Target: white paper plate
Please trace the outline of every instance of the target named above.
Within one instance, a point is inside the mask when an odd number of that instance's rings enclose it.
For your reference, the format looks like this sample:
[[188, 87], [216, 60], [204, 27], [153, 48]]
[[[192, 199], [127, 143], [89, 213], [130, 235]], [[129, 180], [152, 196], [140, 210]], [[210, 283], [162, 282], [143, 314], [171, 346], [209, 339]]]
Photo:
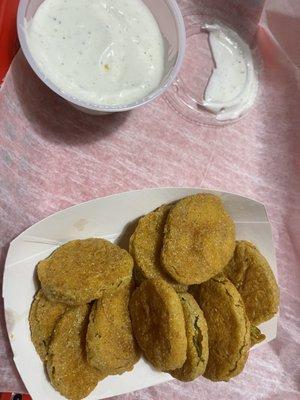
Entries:
[[[276, 276], [277, 272], [274, 249], [272, 241], [271, 229], [264, 206], [257, 202], [247, 198], [232, 194], [191, 188], [157, 188], [128, 192], [94, 200], [71, 207], [46, 218], [29, 228], [11, 242], [6, 261], [4, 273], [3, 294], [7, 328], [17, 368], [33, 400], [54, 400], [65, 399], [53, 389], [46, 377], [43, 365], [36, 352], [30, 339], [30, 332], [27, 319], [33, 297], [37, 289], [37, 283], [35, 275], [35, 267], [38, 261], [48, 256], [58, 245], [73, 239], [81, 239], [91, 237], [101, 237], [126, 246], [134, 225], [134, 221], [139, 217], [166, 202], [170, 202], [192, 194], [205, 191], [220, 195], [227, 210], [235, 221], [238, 239], [247, 239], [255, 243], [269, 262]], [[86, 398], [90, 400], [97, 400], [133, 391], [171, 380], [170, 374], [154, 371], [142, 358], [136, 365], [133, 371], [122, 375], [109, 377], [98, 384], [97, 388]], [[277, 316], [260, 326], [261, 330], [267, 337], [264, 343], [275, 338], [277, 329]]]

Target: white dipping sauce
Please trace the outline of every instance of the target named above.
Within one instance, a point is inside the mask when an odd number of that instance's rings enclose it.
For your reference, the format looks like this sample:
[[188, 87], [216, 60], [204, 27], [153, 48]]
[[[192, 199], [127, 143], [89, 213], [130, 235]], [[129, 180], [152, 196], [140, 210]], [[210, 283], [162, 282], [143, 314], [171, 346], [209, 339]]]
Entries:
[[209, 32], [209, 40], [216, 67], [213, 71], [205, 91], [203, 105], [207, 109], [216, 114], [217, 120], [228, 120], [237, 118], [245, 113], [254, 104], [258, 89], [258, 81], [250, 48], [240, 36], [230, 28], [220, 24], [206, 24], [204, 28]]
[[157, 23], [151, 12], [141, 0], [45, 0], [40, 6], [26, 28], [28, 44], [34, 59], [48, 79], [54, 83], [61, 91], [77, 99], [96, 105], [124, 105], [135, 102], [148, 94], [160, 84], [164, 69], [164, 48], [163, 39]]

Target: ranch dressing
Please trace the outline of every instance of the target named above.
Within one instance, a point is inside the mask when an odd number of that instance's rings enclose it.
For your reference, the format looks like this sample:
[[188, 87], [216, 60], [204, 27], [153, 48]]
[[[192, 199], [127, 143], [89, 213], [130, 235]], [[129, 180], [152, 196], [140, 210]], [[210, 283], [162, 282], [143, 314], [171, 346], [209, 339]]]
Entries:
[[106, 105], [115, 106], [133, 103], [147, 95], [160, 84], [163, 75], [164, 65], [164, 48], [163, 39], [157, 23], [152, 14], [142, 0], [45, 0], [39, 7], [31, 21], [27, 25], [26, 29], [28, 45], [36, 62], [47, 78], [55, 84], [63, 92], [77, 99], [96, 105]]
[[242, 38], [235, 32], [227, 26], [215, 23], [217, 24], [205, 24], [204, 29], [209, 32], [209, 40], [212, 53], [215, 63], [215, 67], [206, 88], [204, 96], [203, 106], [210, 111], [216, 114], [217, 120], [228, 120], [237, 118], [245, 113], [254, 104], [258, 89], [258, 81], [250, 48]]

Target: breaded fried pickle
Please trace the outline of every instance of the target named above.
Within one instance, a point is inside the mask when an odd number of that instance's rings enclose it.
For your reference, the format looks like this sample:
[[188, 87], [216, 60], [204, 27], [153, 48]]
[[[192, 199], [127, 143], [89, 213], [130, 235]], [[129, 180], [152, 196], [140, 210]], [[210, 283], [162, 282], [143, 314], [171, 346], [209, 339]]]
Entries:
[[65, 304], [59, 303], [55, 303], [48, 300], [43, 294], [41, 290], [39, 290], [36, 295], [32, 303], [29, 316], [29, 321], [31, 334], [31, 338], [36, 350], [43, 361], [46, 360], [48, 348], [51, 336], [54, 329], [55, 325], [64, 313], [67, 307]]
[[209, 194], [198, 194], [184, 198], [177, 202], [169, 212], [165, 226], [162, 253], [162, 264], [165, 269], [176, 281], [187, 285], [201, 283], [211, 278], [222, 270], [232, 257], [235, 245], [235, 230], [234, 223], [223, 207], [221, 200], [217, 196]]
[[160, 279], [145, 280], [134, 292], [130, 301], [130, 312], [134, 335], [146, 358], [158, 369], [162, 371], [167, 371], [182, 367], [186, 359], [187, 343], [183, 310], [178, 295], [172, 286]]
[[185, 326], [187, 338], [187, 358], [183, 366], [179, 369], [170, 372], [173, 377], [182, 381], [192, 381], [204, 373], [208, 359], [208, 333], [206, 321], [202, 311], [192, 295], [186, 293], [184, 294], [179, 294], [184, 313], [185, 321]]
[[164, 205], [153, 211], [139, 219], [139, 221], [135, 231], [130, 240], [130, 252], [134, 259], [135, 263], [135, 277], [137, 277], [139, 283], [145, 279], [159, 278], [171, 284], [176, 290], [181, 292], [187, 290], [187, 287], [179, 284], [170, 277], [161, 266], [160, 254], [163, 241], [164, 227], [167, 216], [172, 205]]
[[211, 279], [195, 288], [194, 294], [198, 303], [203, 311], [208, 326], [209, 348], [209, 357], [204, 376], [214, 381], [227, 381], [231, 378], [239, 374], [243, 369], [247, 359], [250, 346], [250, 324], [248, 320], [243, 302], [240, 295], [234, 285], [226, 278], [220, 276]]
[[251, 243], [247, 241], [237, 241], [233, 258], [226, 267], [223, 272], [234, 284], [240, 293], [245, 305], [247, 314], [252, 324], [257, 325], [272, 318], [278, 312], [279, 300], [279, 291], [277, 283], [273, 273], [267, 261], [255, 246]]
[[67, 311], [56, 325], [49, 347], [47, 365], [47, 371], [52, 385], [64, 396], [72, 400], [79, 400], [87, 396], [96, 386], [99, 380], [103, 378], [103, 374], [95, 368], [88, 364], [86, 356], [85, 345], [86, 333], [88, 322], [90, 309], [90, 305], [83, 305], [78, 307], [74, 307]]
[[130, 285], [125, 285], [116, 290], [104, 294], [102, 298], [95, 302], [90, 315], [87, 333], [87, 354], [89, 363], [107, 375], [113, 375], [122, 373], [131, 370], [139, 358], [138, 350], [133, 336], [129, 311], [129, 301], [131, 289]]
[[126, 251], [106, 240], [95, 238], [71, 241], [61, 246], [46, 259], [38, 263], [38, 276], [41, 283], [44, 294], [51, 300], [61, 302], [72, 305], [84, 304], [101, 297], [103, 290], [115, 288], [130, 281], [132, 276], [133, 261], [130, 255]]

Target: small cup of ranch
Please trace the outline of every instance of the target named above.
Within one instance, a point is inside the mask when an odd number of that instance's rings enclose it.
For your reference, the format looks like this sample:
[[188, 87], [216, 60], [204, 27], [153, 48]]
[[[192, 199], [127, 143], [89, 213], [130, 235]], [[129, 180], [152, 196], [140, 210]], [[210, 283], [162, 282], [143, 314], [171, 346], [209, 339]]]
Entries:
[[166, 91], [175, 79], [180, 69], [184, 55], [186, 35], [182, 16], [175, 0], [20, 0], [17, 22], [19, 39], [25, 57], [39, 78], [53, 91], [73, 105], [83, 111], [94, 114], [99, 114], [124, 111], [136, 108], [153, 100]]

